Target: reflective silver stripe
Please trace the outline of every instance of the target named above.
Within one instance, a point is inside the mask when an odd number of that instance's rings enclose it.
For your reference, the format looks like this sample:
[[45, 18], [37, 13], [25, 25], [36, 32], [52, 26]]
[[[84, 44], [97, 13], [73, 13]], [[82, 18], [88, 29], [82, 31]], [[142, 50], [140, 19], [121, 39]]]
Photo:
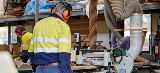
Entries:
[[58, 48], [35, 48], [34, 51], [34, 53], [38, 53], [42, 52], [49, 53], [58, 53]]
[[33, 44], [33, 41], [32, 38], [30, 44]]
[[31, 39], [31, 44], [34, 42], [40, 41], [43, 42], [50, 42], [56, 44], [58, 44], [60, 42], [66, 42], [70, 44], [71, 46], [71, 41], [69, 39], [65, 38], [60, 38], [57, 40], [52, 38], [42, 37], [35, 37], [32, 42], [32, 40]]
[[23, 45], [23, 49], [25, 47], [29, 47], [29, 45]]
[[33, 40], [33, 42], [41, 41], [42, 42], [50, 42], [56, 44], [58, 44], [58, 41], [56, 39], [44, 37], [35, 37]]
[[60, 44], [60, 42], [66, 42], [70, 44], [71, 46], [71, 41], [69, 39], [65, 38], [60, 38], [58, 39]]

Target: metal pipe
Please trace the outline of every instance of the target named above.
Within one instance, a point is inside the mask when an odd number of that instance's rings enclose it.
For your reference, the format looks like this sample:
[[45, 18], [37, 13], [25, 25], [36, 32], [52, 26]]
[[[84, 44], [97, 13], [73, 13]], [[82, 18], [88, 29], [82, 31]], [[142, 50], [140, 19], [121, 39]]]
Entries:
[[108, 26], [111, 31], [118, 39], [119, 41], [122, 37], [123, 39], [122, 35], [118, 32], [113, 30], [115, 29], [115, 28], [112, 23], [107, 10], [107, 5], [106, 7], [107, 4], [105, 0], [104, 3], [104, 8], [105, 6], [104, 10], [104, 14], [106, 22]]
[[[105, 5], [107, 6], [107, 10], [109, 14], [114, 27], [117, 28], [116, 19], [116, 18], [113, 13], [111, 5], [109, 0], [105, 0], [103, 1], [108, 4]], [[112, 32], [111, 39], [111, 44], [114, 44], [112, 45], [116, 44], [116, 38], [114, 34]]]
[[133, 30], [130, 30], [130, 48], [127, 52], [127, 56], [131, 56], [133, 59], [134, 60], [137, 58], [141, 51], [142, 45], [142, 30], [138, 30], [141, 29], [142, 29], [142, 14], [139, 14], [135, 13], [131, 15], [133, 16], [130, 17], [130, 25], [131, 23], [130, 28]]
[[36, 0], [36, 6], [35, 10], [36, 8], [35, 13], [35, 25], [38, 21], [39, 11], [39, 0]]

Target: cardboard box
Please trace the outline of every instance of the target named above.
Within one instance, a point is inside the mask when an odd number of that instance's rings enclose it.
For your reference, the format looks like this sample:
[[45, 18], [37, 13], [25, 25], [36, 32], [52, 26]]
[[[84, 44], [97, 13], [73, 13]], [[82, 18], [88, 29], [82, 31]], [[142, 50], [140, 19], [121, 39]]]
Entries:
[[9, 47], [10, 49], [9, 45], [0, 45], [0, 51], [9, 51]]
[[19, 52], [20, 50], [20, 45], [12, 45], [10, 46], [12, 51], [11, 50], [12, 54], [13, 55], [21, 53]]

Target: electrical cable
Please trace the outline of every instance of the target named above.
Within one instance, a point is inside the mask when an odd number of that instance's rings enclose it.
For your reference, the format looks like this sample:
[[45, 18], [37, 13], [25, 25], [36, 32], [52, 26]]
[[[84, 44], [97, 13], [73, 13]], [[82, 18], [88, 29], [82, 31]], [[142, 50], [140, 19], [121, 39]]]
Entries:
[[95, 18], [95, 16], [91, 27], [89, 32], [85, 38], [80, 42], [82, 42], [88, 37], [90, 33], [94, 23]]

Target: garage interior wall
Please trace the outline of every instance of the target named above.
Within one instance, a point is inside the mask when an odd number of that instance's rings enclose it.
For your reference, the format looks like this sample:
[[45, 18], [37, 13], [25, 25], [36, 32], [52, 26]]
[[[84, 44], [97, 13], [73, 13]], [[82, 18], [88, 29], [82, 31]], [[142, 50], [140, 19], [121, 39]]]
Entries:
[[27, 21], [25, 22], [27, 23], [23, 24], [27, 32], [33, 33], [34, 21]]
[[[67, 22], [70, 27], [72, 36], [71, 39], [71, 41], [73, 41], [74, 37], [74, 35], [73, 37], [74, 33], [81, 33], [82, 37], [81, 35], [81, 39], [82, 41], [84, 37], [85, 38], [89, 32], [89, 18], [86, 16], [84, 16], [82, 20], [82, 16], [80, 19], [69, 19], [68, 22]], [[107, 48], [111, 47], [109, 45], [109, 29], [105, 21], [104, 15], [100, 14], [102, 15], [98, 15], [97, 18], [97, 41], [103, 41], [101, 44], [101, 45], [106, 47]], [[82, 46], [86, 43], [87, 47], [89, 44], [89, 37], [88, 37], [81, 43], [81, 47]], [[73, 45], [78, 46], [76, 43], [72, 42], [71, 46], [71, 48], [72, 48], [75, 46]], [[97, 44], [98, 46], [98, 43]]]
[[[97, 21], [97, 41], [103, 41], [103, 43], [101, 43], [101, 45], [106, 47], [106, 48], [110, 49], [109, 40], [109, 29], [107, 25], [106, 21]], [[97, 44], [98, 46], [98, 43]]]
[[159, 19], [160, 14], [154, 13], [152, 13], [152, 34], [156, 34], [157, 28], [157, 19]]

